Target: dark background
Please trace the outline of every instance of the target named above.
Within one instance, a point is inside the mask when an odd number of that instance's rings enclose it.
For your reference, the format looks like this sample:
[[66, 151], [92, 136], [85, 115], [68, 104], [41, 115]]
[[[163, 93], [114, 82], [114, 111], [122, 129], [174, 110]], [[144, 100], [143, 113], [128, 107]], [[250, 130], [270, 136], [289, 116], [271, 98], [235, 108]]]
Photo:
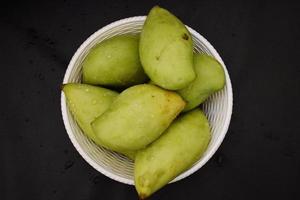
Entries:
[[280, 3], [259, 1], [216, 1], [212, 0], [186, 1], [128, 1], [124, 0], [94, 1], [24, 1], [20, 3], [1, 3], [0, 22], [0, 64], [1, 68], [0, 91], [0, 200], [27, 199], [39, 199], [83, 200], [87, 199], [122, 200], [133, 200], [137, 198], [134, 188], [109, 179], [95, 170], [84, 161], [70, 142], [63, 125], [60, 109], [60, 86], [68, 63], [75, 51], [85, 39], [100, 28], [116, 20], [132, 16], [146, 15], [152, 6], [158, 4], [168, 9], [208, 39], [218, 51], [226, 64], [232, 80], [234, 95], [234, 106], [231, 124], [227, 135], [219, 150], [207, 164], [193, 175], [179, 182], [167, 186], [150, 198], [159, 200], [172, 199], [211, 199], [300, 199], [299, 183], [300, 173], [300, 126], [299, 118], [300, 84], [299, 47], [300, 25], [299, 4], [284, 1]]

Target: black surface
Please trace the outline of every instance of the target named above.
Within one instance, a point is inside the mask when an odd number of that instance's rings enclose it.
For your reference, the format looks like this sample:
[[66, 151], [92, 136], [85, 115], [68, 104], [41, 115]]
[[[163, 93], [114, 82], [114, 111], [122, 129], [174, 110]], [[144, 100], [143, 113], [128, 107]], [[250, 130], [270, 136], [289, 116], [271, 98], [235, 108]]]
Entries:
[[2, 3], [0, 17], [0, 60], [1, 64], [0, 93], [0, 200], [17, 199], [69, 199], [78, 200], [89, 199], [132, 200], [137, 198], [134, 188], [114, 181], [97, 172], [83, 160], [72, 145], [65, 131], [60, 112], [60, 87], [67, 64], [78, 47], [87, 37], [100, 28], [116, 20], [132, 16], [145, 15], [152, 6], [158, 4], [168, 9], [208, 39], [218, 51], [226, 63], [232, 80], [234, 95], [234, 109], [231, 123], [227, 136], [215, 156], [200, 170], [188, 178], [166, 187], [154, 195], [151, 199], [271, 199], [300, 199], [299, 185], [300, 171], [300, 125], [299, 121], [300, 81], [299, 48], [300, 25], [299, 4], [285, 1], [281, 3], [255, 1], [243, 2], [205, 1], [201, 0], [192, 2], [184, 1], [165, 1], [159, 2], [141, 1], [135, 2], [120, 0], [119, 1], [69, 1], [24, 1], [20, 3]]

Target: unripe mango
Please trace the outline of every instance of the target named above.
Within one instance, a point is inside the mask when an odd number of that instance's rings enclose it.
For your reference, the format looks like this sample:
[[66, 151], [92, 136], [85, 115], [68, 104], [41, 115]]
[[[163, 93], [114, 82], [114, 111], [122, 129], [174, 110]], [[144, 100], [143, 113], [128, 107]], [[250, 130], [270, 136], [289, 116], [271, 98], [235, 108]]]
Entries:
[[153, 85], [147, 84], [142, 84], [131, 87], [123, 91], [116, 99], [105, 113], [92, 122], [92, 127], [99, 140], [109, 148], [117, 151], [130, 150], [137, 150], [145, 147], [159, 137], [177, 115], [181, 112], [185, 105], [185, 103], [179, 95], [173, 92], [165, 90]]
[[199, 159], [206, 149], [211, 138], [210, 129], [207, 119], [203, 112], [199, 108], [182, 115], [172, 123], [168, 129], [164, 132], [162, 136], [151, 144], [146, 148], [137, 152], [135, 160], [134, 172], [135, 184], [136, 189], [139, 195], [140, 199], [145, 199], [156, 191], [161, 188], [183, 172], [188, 169]]
[[[82, 130], [84, 134], [85, 134], [91, 139], [98, 145], [103, 146], [103, 145], [95, 135], [93, 131], [91, 126], [91, 122], [105, 112], [116, 98], [118, 95], [118, 93], [107, 89], [95, 86], [88, 85], [86, 84], [71, 83], [63, 85], [63, 89], [67, 102], [69, 108], [79, 126]], [[121, 153], [128, 156], [133, 160], [135, 152], [127, 151], [120, 152]]]
[[196, 73], [196, 77], [194, 81], [190, 83], [187, 87], [180, 90], [178, 92], [183, 98], [187, 103], [186, 107], [185, 107], [184, 111], [190, 110], [196, 107], [202, 103], [212, 94], [220, 90], [224, 87], [225, 83], [225, 76], [224, 69], [218, 61], [212, 57], [205, 54], [194, 54], [194, 64]]
[[146, 73], [154, 83], [163, 88], [171, 90], [177, 90], [185, 87], [195, 79], [195, 73], [193, 67], [193, 44], [191, 35], [183, 23], [177, 18], [165, 9], [155, 6], [148, 15], [143, 27], [140, 40], [140, 47], [139, 49], [141, 62]]
[[122, 87], [127, 87], [132, 85], [144, 83], [147, 79], [140, 62], [138, 49], [139, 45], [139, 36], [135, 35], [119, 35], [104, 41], [92, 48], [83, 62], [83, 82], [90, 84], [107, 86]]

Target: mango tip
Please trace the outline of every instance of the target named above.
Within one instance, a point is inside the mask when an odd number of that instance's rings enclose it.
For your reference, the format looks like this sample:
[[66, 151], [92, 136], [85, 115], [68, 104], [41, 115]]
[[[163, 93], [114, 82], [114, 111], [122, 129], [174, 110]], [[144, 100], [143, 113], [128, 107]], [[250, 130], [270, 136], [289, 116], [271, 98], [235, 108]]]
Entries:
[[60, 86], [60, 90], [63, 91], [64, 87], [68, 84], [61, 84]]
[[139, 194], [139, 200], [146, 200], [147, 198], [147, 196], [143, 194]]

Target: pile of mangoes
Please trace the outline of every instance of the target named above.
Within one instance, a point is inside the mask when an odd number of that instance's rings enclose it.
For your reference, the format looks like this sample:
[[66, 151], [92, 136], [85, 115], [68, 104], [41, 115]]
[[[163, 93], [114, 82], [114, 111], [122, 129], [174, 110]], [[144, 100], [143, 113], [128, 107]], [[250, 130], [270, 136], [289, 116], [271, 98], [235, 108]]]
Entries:
[[[78, 124], [84, 133], [98, 145], [125, 155], [134, 160], [134, 170], [135, 186], [141, 200], [146, 198], [165, 185], [194, 164], [202, 155], [206, 149], [211, 137], [209, 123], [203, 112], [197, 107], [213, 93], [223, 88], [225, 84], [225, 76], [222, 66], [213, 58], [207, 55], [193, 52], [193, 41], [190, 33], [181, 21], [165, 9], [156, 6], [152, 8], [145, 22], [140, 36], [127, 34], [113, 37], [102, 42], [93, 47], [82, 63], [83, 77], [83, 84], [71, 83], [63, 85], [63, 90], [67, 100], [68, 106]], [[122, 93], [106, 88], [114, 88]]]

